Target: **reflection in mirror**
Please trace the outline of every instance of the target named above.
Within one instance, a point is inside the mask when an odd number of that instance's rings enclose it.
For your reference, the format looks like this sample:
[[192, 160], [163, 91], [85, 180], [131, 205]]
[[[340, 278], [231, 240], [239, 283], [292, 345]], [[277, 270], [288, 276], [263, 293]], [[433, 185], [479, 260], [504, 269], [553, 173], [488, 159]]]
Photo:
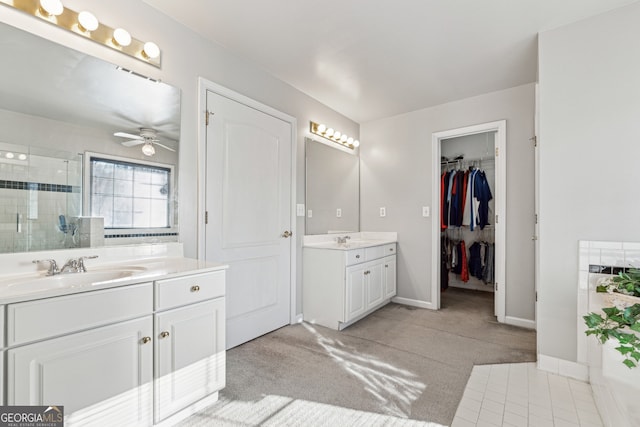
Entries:
[[306, 138], [305, 143], [306, 169], [306, 205], [307, 213], [305, 234], [310, 235], [332, 233], [355, 232], [359, 231], [359, 159], [357, 155], [340, 150], [320, 142]]
[[[83, 181], [82, 155], [87, 151], [126, 158], [132, 163], [147, 160], [170, 166], [174, 171], [174, 184], [179, 171], [177, 150], [180, 132], [180, 90], [164, 83], [153, 80], [7, 25], [0, 23], [0, 55], [4, 59], [0, 71], [0, 169], [0, 253], [53, 249], [82, 246], [80, 227], [86, 225], [93, 234], [91, 244], [127, 244], [178, 241], [177, 215], [169, 228], [146, 228], [143, 233], [135, 229], [123, 228], [105, 237], [102, 227], [98, 233], [97, 224], [103, 223], [86, 217], [92, 213], [82, 209], [83, 192], [89, 187]], [[152, 158], [144, 154], [142, 148], [151, 144], [156, 146]], [[177, 212], [177, 199], [173, 191], [172, 212]], [[149, 135], [152, 130], [153, 137], [148, 145], [141, 135]], [[123, 139], [114, 133], [127, 134]], [[12, 153], [14, 157], [9, 160], [6, 153]], [[20, 154], [27, 157], [20, 161]]]

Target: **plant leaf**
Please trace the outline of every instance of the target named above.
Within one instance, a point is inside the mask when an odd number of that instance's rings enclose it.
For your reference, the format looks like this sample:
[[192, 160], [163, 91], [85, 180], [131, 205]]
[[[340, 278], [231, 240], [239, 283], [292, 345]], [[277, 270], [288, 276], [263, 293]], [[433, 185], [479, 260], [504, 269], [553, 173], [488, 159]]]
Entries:
[[636, 366], [636, 365], [633, 361], [629, 359], [625, 359], [622, 363], [624, 363], [627, 367], [631, 369], [632, 368]]

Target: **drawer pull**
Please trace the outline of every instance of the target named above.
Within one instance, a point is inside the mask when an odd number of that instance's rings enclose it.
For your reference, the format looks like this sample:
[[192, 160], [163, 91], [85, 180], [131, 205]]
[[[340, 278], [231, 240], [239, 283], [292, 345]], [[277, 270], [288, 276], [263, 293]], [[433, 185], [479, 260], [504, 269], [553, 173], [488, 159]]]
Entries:
[[143, 337], [141, 341], [142, 341], [142, 344], [146, 344], [150, 342], [151, 341], [151, 337]]
[[161, 331], [160, 337], [162, 338], [166, 338], [170, 336], [170, 333], [167, 331], [163, 331], [162, 333]]
[[393, 251], [395, 249], [391, 248], [390, 247], [389, 251]]
[[357, 260], [358, 259], [360, 258], [360, 255], [357, 255], [355, 256]]
[[370, 274], [370, 271], [368, 270], [363, 273], [366, 275]]
[[388, 268], [388, 265], [385, 265], [385, 268]]
[[192, 286], [190, 290], [192, 291], [190, 292], [196, 292], [200, 291], [200, 289], [199, 285], [195, 285], [193, 286]]

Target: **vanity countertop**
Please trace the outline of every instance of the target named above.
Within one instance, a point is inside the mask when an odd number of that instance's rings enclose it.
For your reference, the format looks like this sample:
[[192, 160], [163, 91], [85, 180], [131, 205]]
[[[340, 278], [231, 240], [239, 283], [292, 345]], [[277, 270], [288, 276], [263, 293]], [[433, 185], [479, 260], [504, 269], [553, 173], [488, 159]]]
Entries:
[[212, 272], [226, 269], [229, 265], [176, 256], [156, 257], [92, 265], [87, 262], [87, 273], [63, 273], [47, 277], [42, 270], [35, 274], [9, 275], [0, 276], [0, 304], [12, 303], [96, 290], [107, 289], [127, 285], [177, 277], [189, 274], [196, 274]]
[[337, 241], [333, 241], [314, 243], [307, 243], [303, 246], [306, 248], [326, 249], [333, 250], [337, 250], [348, 251], [348, 250], [364, 248], [378, 246], [387, 244], [396, 243], [396, 240], [384, 239], [379, 239], [377, 240], [347, 240], [346, 243], [338, 243]]
[[[398, 241], [396, 232], [348, 232], [340, 234], [336, 233], [320, 235], [308, 235], [304, 236], [303, 247], [313, 249], [324, 249], [345, 251], [378, 246], [395, 243]], [[347, 237], [344, 243], [338, 243], [338, 237], [342, 238]]]

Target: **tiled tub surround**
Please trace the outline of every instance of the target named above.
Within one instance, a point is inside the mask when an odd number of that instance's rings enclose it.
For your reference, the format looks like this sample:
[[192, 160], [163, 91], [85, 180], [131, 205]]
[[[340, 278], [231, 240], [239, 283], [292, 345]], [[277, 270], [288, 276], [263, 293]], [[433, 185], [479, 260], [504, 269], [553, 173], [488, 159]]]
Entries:
[[600, 279], [612, 276], [633, 267], [640, 267], [640, 243], [631, 242], [579, 241], [579, 268], [577, 322], [578, 336], [577, 335], [578, 362], [589, 367], [589, 377], [597, 405], [605, 425], [619, 427], [640, 425], [640, 409], [635, 398], [640, 392], [640, 368], [629, 369], [622, 365], [622, 356], [614, 349], [615, 345], [609, 342], [603, 346], [598, 343], [596, 339], [585, 335], [586, 326], [582, 317], [589, 312], [598, 312], [601, 308], [610, 305], [605, 302], [603, 294], [596, 293], [596, 286]]
[[[0, 253], [8, 253], [67, 248], [75, 246], [70, 230], [66, 234], [60, 225], [59, 216], [64, 215], [68, 223], [81, 212], [82, 199], [81, 184], [81, 156], [65, 154], [57, 157], [53, 154], [49, 156], [27, 153], [25, 160], [0, 158], [0, 234]], [[0, 143], [0, 153], [15, 150], [13, 145]]]

